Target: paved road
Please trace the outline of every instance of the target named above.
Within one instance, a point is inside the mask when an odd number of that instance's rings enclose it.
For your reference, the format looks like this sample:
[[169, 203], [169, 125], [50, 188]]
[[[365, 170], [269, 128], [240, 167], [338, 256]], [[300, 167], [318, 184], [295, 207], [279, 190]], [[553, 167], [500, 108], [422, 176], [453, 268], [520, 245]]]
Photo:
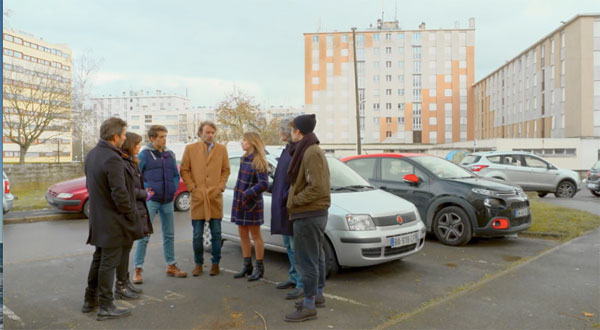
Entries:
[[[311, 323], [291, 324], [283, 322], [283, 315], [292, 311], [292, 302], [283, 299], [284, 291], [274, 289], [275, 282], [286, 279], [288, 263], [284, 254], [266, 253], [266, 277], [263, 281], [252, 283], [242, 280], [233, 280], [231, 273], [239, 268], [242, 260], [239, 247], [235, 243], [225, 242], [222, 263], [225, 273], [216, 277], [203, 276], [175, 279], [166, 277], [159, 232], [151, 238], [144, 275], [144, 300], [130, 302], [116, 301], [119, 306], [132, 308], [133, 315], [125, 319], [102, 322], [95, 321], [92, 315], [85, 315], [80, 312], [85, 284], [85, 279], [91, 258], [92, 248], [84, 245], [87, 229], [87, 220], [67, 221], [30, 223], [7, 225], [4, 232], [5, 249], [4, 254], [5, 287], [4, 303], [13, 317], [5, 319], [5, 327], [10, 328], [200, 328], [263, 328], [262, 320], [256, 312], [264, 316], [269, 328], [301, 329], [306, 328], [372, 328], [389, 324], [403, 315], [411, 315], [408, 322], [428, 313], [418, 313], [425, 306], [433, 306], [435, 302], [448, 300], [445, 306], [453, 311], [453, 321], [461, 317], [461, 309], [453, 308], [455, 296], [490, 286], [489, 278], [556, 246], [557, 242], [537, 239], [477, 239], [466, 247], [452, 248], [444, 246], [433, 240], [428, 240], [422, 252], [405, 260], [372, 267], [345, 270], [331, 278], [327, 285], [327, 308], [319, 311], [319, 318]], [[191, 226], [186, 214], [176, 213], [176, 255], [181, 267], [189, 272], [193, 266], [191, 244]], [[497, 280], [508, 283], [519, 281], [520, 276], [510, 270]], [[555, 321], [552, 317], [540, 321], [540, 327], [551, 327]], [[409, 327], [439, 327], [426, 323], [411, 323]], [[572, 300], [572, 292], [557, 291], [557, 295], [565, 294], [565, 301]], [[445, 327], [460, 326], [462, 321], [449, 322]], [[575, 319], [569, 323], [573, 327], [580, 327], [581, 323]], [[404, 327], [403, 323], [391, 323], [391, 328]], [[481, 323], [483, 328], [495, 328], [492, 324]], [[558, 275], [570, 275], [562, 270], [556, 270]], [[581, 296], [594, 291], [584, 291]], [[559, 295], [556, 301], [560, 305]]]
[[588, 189], [585, 188], [580, 191], [572, 198], [557, 198], [552, 194], [540, 199], [541, 201], [549, 203], [560, 206], [581, 210], [589, 212], [595, 214], [600, 215], [600, 198], [593, 196]]

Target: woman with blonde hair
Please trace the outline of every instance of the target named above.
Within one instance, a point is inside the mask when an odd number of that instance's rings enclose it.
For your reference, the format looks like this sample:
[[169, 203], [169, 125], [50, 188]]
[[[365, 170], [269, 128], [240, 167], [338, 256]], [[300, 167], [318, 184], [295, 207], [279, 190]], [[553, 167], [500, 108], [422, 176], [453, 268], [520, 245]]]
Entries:
[[[232, 222], [238, 225], [238, 229], [241, 242], [241, 247], [244, 260], [242, 270], [233, 277], [240, 278], [250, 274], [248, 281], [255, 281], [264, 276], [264, 242], [260, 233], [261, 226], [264, 222], [263, 200], [262, 193], [268, 189], [268, 163], [266, 157], [264, 144], [259, 134], [254, 132], [245, 132], [241, 144], [245, 153], [241, 159], [239, 171], [234, 193], [231, 216]], [[250, 233], [254, 242], [255, 250], [256, 266], [252, 269]]]

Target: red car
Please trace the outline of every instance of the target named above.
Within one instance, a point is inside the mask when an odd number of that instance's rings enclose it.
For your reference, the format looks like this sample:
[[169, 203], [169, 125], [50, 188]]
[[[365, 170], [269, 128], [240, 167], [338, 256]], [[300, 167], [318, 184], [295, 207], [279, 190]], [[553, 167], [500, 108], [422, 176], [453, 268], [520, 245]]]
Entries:
[[[46, 196], [46, 200], [50, 206], [64, 211], [81, 212], [87, 217], [89, 216], [88, 192], [86, 186], [86, 176], [62, 182], [52, 185], [48, 190]], [[190, 195], [185, 184], [180, 177], [180, 179], [178, 188], [175, 194], [174, 205], [176, 210], [183, 212], [190, 210]]]

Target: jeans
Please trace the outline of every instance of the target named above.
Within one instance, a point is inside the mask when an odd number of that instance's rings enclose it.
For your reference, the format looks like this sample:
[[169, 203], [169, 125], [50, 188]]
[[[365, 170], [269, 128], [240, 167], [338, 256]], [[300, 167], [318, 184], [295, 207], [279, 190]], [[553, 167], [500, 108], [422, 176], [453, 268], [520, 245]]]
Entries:
[[285, 247], [287, 251], [288, 258], [290, 263], [289, 276], [289, 281], [294, 282], [297, 288], [302, 289], [303, 287], [302, 280], [300, 274], [297, 272], [295, 264], [295, 259], [293, 247], [294, 245], [294, 240], [293, 236], [287, 235], [283, 235], [283, 242]]
[[[174, 203], [172, 202], [163, 204], [153, 201], [147, 201], [147, 206], [151, 222], [152, 223], [157, 212], [158, 212], [160, 216], [163, 239], [163, 255], [168, 266], [176, 263], [174, 255]], [[144, 261], [148, 242], [151, 237], [147, 236], [138, 241], [135, 253], [134, 262], [136, 268], [142, 268]]]
[[85, 300], [89, 302], [95, 302], [98, 296], [99, 306], [101, 308], [108, 308], [113, 306], [113, 297], [112, 288], [115, 275], [115, 270], [119, 264], [122, 254], [123, 247], [107, 248], [96, 247], [88, 275], [88, 285], [85, 294]]
[[130, 252], [132, 248], [133, 242], [132, 243], [122, 247], [122, 252], [119, 264], [116, 269], [116, 275], [117, 281], [124, 282], [128, 281], [128, 276], [129, 272], [128, 272]]
[[[221, 257], [221, 246], [222, 242], [221, 229], [221, 219], [209, 219], [209, 225], [211, 236], [211, 264], [219, 264]], [[204, 260], [203, 254], [204, 250], [204, 238], [203, 236], [204, 232], [205, 220], [192, 220], [193, 232], [193, 242], [194, 260], [197, 265], [202, 265]]]
[[326, 271], [325, 264], [325, 256], [323, 248], [324, 237], [324, 233], [328, 217], [326, 216], [320, 216], [316, 217], [310, 217], [293, 220], [295, 262], [302, 278], [305, 297], [315, 297], [317, 293], [317, 288], [323, 288], [325, 284]]

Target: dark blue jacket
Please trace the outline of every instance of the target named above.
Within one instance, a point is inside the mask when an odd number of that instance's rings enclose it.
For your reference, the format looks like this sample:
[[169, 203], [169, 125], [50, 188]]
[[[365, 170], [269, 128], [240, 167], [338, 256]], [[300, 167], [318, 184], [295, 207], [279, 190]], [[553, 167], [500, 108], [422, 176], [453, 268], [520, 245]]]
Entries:
[[293, 235], [293, 226], [289, 218], [286, 205], [289, 192], [290, 184], [288, 180], [287, 172], [291, 161], [291, 156], [289, 150], [292, 144], [287, 144], [278, 161], [274, 176], [273, 182], [269, 188], [269, 190], [272, 194], [271, 211], [271, 234]]
[[175, 155], [172, 151], [165, 148], [161, 153], [150, 144], [138, 155], [140, 171], [144, 180], [144, 184], [145, 188], [150, 187], [154, 191], [154, 195], [150, 200], [161, 203], [168, 203], [173, 201], [174, 195], [178, 188], [180, 177], [177, 167]]

